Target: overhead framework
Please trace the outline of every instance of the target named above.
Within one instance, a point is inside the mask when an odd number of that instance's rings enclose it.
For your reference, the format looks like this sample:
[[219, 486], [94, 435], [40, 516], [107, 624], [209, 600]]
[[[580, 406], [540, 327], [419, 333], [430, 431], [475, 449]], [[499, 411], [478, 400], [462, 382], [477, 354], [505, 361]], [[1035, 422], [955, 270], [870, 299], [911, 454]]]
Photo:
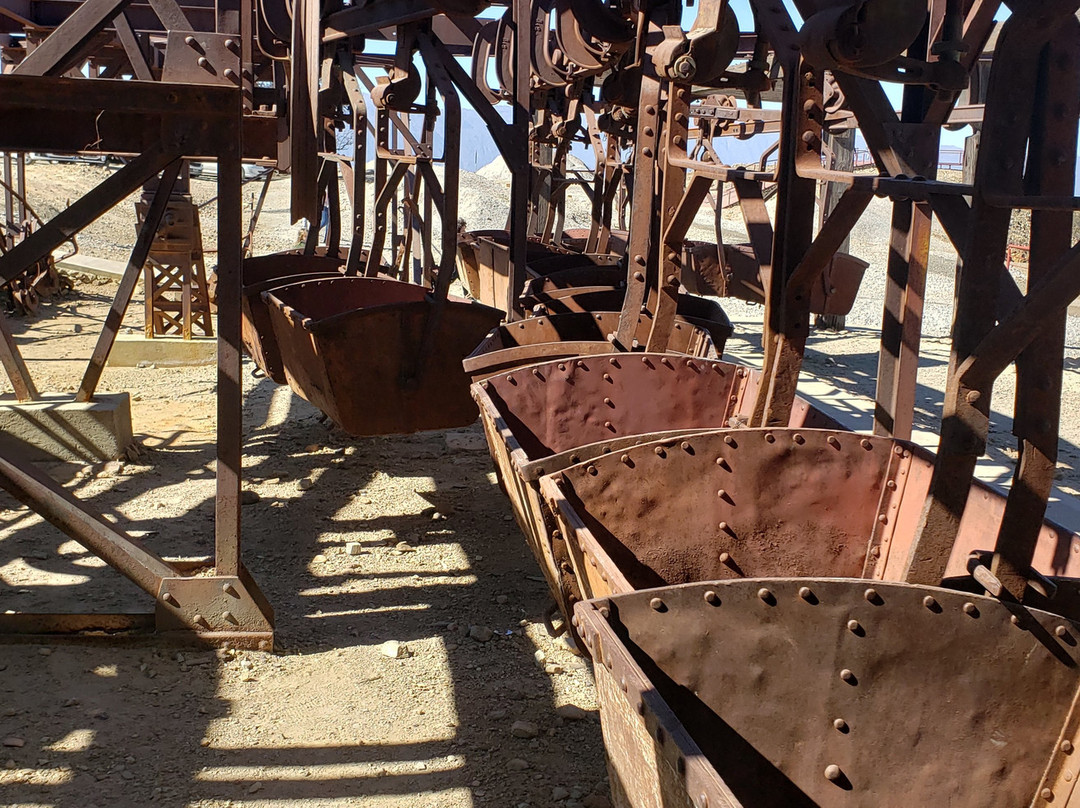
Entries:
[[[211, 577], [165, 562], [13, 456], [2, 459], [2, 485], [150, 592], [156, 628], [253, 643], [271, 641], [272, 612], [243, 568], [240, 537], [241, 349], [356, 434], [384, 434], [467, 422], [474, 415], [458, 344], [482, 343], [463, 364], [473, 381], [544, 360], [634, 351], [715, 359], [732, 329], [721, 308], [700, 295], [733, 296], [764, 303], [764, 368], [737, 419], [749, 429], [786, 428], [799, 411], [797, 384], [814, 315], [843, 315], [851, 306], [866, 264], [840, 250], [876, 195], [892, 200], [891, 231], [874, 407], [874, 435], [903, 441], [911, 436], [931, 228], [937, 220], [960, 254], [952, 359], [938, 454], [902, 578], [920, 584], [941, 582], [972, 487], [975, 463], [986, 447], [993, 382], [1013, 362], [1019, 371], [1015, 425], [1021, 456], [987, 566], [1002, 587], [1018, 596], [1043, 573], [1031, 569], [1056, 463], [1066, 307], [1080, 291], [1072, 229], [1080, 75], [1076, 2], [1016, 2], [1006, 23], [994, 22], [1001, 4], [989, 0], [751, 1], [752, 27], [721, 0], [703, 3], [686, 30], [678, 2], [519, 0], [500, 6], [466, 0], [260, 3], [97, 0], [61, 4], [0, 0], [5, 73], [0, 77], [0, 151], [118, 154], [130, 159], [89, 194], [10, 245], [0, 257], [0, 280], [16, 280], [112, 205], [160, 174], [123, 279], [76, 398], [91, 400], [184, 158], [218, 161], [218, 484], [215, 558], [202, 561]], [[243, 159], [290, 173], [292, 220], [307, 219], [306, 259], [327, 259], [330, 274], [284, 290], [285, 273], [255, 280], [256, 262], [244, 264], [240, 188]], [[498, 232], [459, 232], [457, 178], [462, 104], [479, 113], [512, 174], [508, 225]], [[961, 183], [936, 178], [942, 128], [979, 125], [979, 154], [973, 174]], [[1009, 221], [1014, 211], [1031, 211], [1029, 283], [1019, 287], [1005, 268]], [[136, 618], [34, 618], [15, 615], [0, 624], [24, 632], [132, 624]], [[34, 397], [34, 382], [0, 319], [0, 358], [21, 398]], [[725, 164], [719, 139], [776, 135], [755, 165]], [[869, 172], [839, 159], [839, 141], [857, 127], [874, 163]], [[737, 203], [747, 229], [746, 243], [724, 243], [720, 223], [724, 199]], [[590, 227], [565, 228], [567, 195], [582, 191], [590, 201]], [[692, 241], [686, 236], [703, 205], [715, 208], [716, 241]], [[346, 312], [366, 343], [346, 342], [323, 324]], [[379, 410], [358, 394], [377, 375], [392, 405]], [[575, 170], [568, 159], [575, 144], [591, 150], [592, 168]], [[373, 215], [365, 214], [368, 157], [375, 158]], [[457, 269], [475, 302], [455, 301], [449, 291]], [[355, 131], [352, 154], [338, 154], [336, 132]], [[903, 84], [901, 109], [894, 110], [884, 86]], [[337, 189], [342, 182], [353, 211], [344, 222]], [[551, 550], [552, 581], [565, 574]], [[825, 187], [829, 210], [814, 210]]]

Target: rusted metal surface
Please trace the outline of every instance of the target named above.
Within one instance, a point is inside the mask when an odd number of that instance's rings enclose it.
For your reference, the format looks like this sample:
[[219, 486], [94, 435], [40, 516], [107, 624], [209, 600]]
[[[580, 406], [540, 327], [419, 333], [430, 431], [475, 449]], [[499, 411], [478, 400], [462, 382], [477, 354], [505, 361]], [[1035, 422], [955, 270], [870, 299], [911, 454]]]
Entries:
[[[827, 417], [809, 407], [787, 429], [737, 429], [670, 436], [655, 435], [630, 448], [580, 455], [574, 464], [553, 465], [539, 482], [540, 493], [568, 547], [585, 599], [655, 586], [713, 579], [794, 575], [860, 576], [889, 580], [903, 580], [934, 465], [933, 455], [909, 443], [820, 428]], [[1006, 497], [983, 483], [972, 485], [958, 536], [942, 565], [945, 577], [965, 577], [972, 552], [991, 552], [1005, 512]], [[1043, 576], [1072, 578], [1080, 574], [1080, 537], [1063, 526], [1042, 521], [1028, 562]], [[749, 417], [734, 401], [728, 421], [733, 425]], [[753, 391], [744, 387], [737, 398], [744, 403], [753, 400]], [[549, 465], [541, 458], [523, 469], [530, 472]], [[663, 495], [676, 489], [680, 496]]]
[[[343, 277], [302, 282], [264, 293], [289, 385], [298, 393], [320, 408], [347, 432], [357, 435], [390, 434], [465, 425], [476, 419], [476, 408], [468, 393], [468, 381], [461, 364], [468, 352], [500, 318], [499, 311], [463, 300], [448, 299], [432, 351], [421, 357], [414, 375], [405, 376], [402, 371], [416, 356], [434, 303], [422, 286], [375, 278]], [[361, 363], [356, 361], [357, 346], [378, 345]], [[378, 397], [364, 391], [380, 390]]]
[[338, 258], [322, 256], [308, 256], [286, 253], [245, 259], [243, 264], [242, 337], [245, 351], [264, 374], [277, 384], [287, 384], [285, 374], [266, 303], [262, 300], [262, 293], [295, 282], [335, 277], [344, 271], [344, 265]]
[[[615, 803], [624, 806], [877, 806], [942, 805], [986, 806], [1052, 804], [1054, 791], [1044, 792], [1043, 777], [1078, 695], [1076, 624], [1051, 613], [1014, 607], [992, 598], [923, 586], [846, 580], [776, 578], [699, 583], [626, 594], [578, 606], [578, 625], [594, 657]], [[942, 686], [959, 678], [961, 687]]]
[[[630, 457], [631, 447], [662, 441], [679, 444], [696, 440], [698, 432], [740, 424], [748, 418], [757, 386], [757, 373], [729, 363], [664, 354], [608, 354], [533, 365], [490, 377], [472, 387], [495, 464], [517, 520], [547, 578], [559, 606], [567, 616], [567, 606], [596, 592], [591, 583], [593, 570], [579, 562], [586, 539], [558, 509], [551, 509], [542, 496], [540, 477], [568, 470], [570, 474], [592, 461], [604, 464]], [[655, 496], [679, 508], [691, 491], [678, 483], [677, 470], [670, 479], [658, 477], [649, 485]], [[834, 426], [832, 420], [801, 399], [795, 420], [805, 426]], [[608, 556], [603, 557], [603, 580], [622, 575]], [[654, 526], [660, 536], [666, 530], [662, 509]], [[654, 524], [652, 516], [640, 527], [647, 530]], [[621, 467], [613, 464], [613, 473], [619, 474]]]
[[849, 432], [789, 428], [722, 430], [654, 441], [571, 466], [540, 481], [541, 491], [568, 543], [586, 598], [662, 585], [735, 577], [833, 576], [850, 578], [864, 573], [878, 516], [877, 507], [897, 459], [890, 441], [864, 438]]

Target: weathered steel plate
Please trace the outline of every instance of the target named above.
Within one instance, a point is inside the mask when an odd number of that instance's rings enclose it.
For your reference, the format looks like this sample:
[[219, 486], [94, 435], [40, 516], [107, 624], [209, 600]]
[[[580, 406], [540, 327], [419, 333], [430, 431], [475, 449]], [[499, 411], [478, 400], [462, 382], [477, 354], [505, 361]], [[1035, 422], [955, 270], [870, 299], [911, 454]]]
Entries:
[[737, 386], [742, 377], [733, 363], [652, 353], [634, 354], [619, 353], [585, 357], [528, 366], [506, 374], [494, 376], [473, 387], [474, 399], [487, 398], [507, 427], [516, 446], [512, 453], [519, 468], [546, 456], [614, 438], [667, 430], [719, 428], [727, 425]]
[[746, 806], [750, 808], [959, 806], [977, 808], [1055, 804], [1041, 782], [1077, 696], [1080, 673], [1077, 625], [1056, 616], [970, 594], [908, 584], [826, 579], [765, 579], [700, 583], [633, 593], [578, 605], [575, 616], [595, 659], [613, 794], [623, 808]]
[[[538, 364], [491, 377], [471, 387], [479, 407], [490, 451], [517, 520], [565, 615], [569, 615], [568, 606], [583, 596], [578, 578], [581, 563], [572, 557], [584, 539], [566, 525], [560, 530], [540, 494], [539, 477], [591, 460], [619, 456], [631, 446], [682, 437], [735, 424], [753, 402], [744, 391], [757, 389], [757, 373], [726, 362], [655, 354], [619, 353]], [[586, 592], [610, 592], [591, 579], [615, 580], [618, 574], [607, 557], [585, 571]], [[832, 425], [828, 419], [801, 398], [791, 414], [795, 426], [814, 421]]]
[[464, 300], [449, 299], [443, 308], [429, 354], [420, 355], [424, 332], [436, 306], [424, 288], [403, 282], [377, 278], [345, 277], [293, 285], [265, 294], [289, 385], [352, 435], [396, 434], [470, 424], [476, 417], [476, 407], [471, 398], [461, 362], [472, 346], [502, 317], [500, 311]]
[[585, 598], [658, 586], [724, 578], [827, 575], [847, 578], [862, 575], [872, 547], [881, 497], [899, 460], [892, 440], [829, 430], [786, 428], [712, 431], [641, 444], [574, 465], [540, 480], [541, 491], [567, 542]]
[[242, 341], [246, 352], [265, 375], [277, 384], [287, 384], [279, 347], [273, 329], [268, 308], [262, 297], [263, 292], [280, 290], [293, 283], [328, 279], [339, 276], [338, 272], [322, 273], [315, 272], [295, 276], [290, 279], [268, 281], [244, 287], [244, 295], [242, 299]]

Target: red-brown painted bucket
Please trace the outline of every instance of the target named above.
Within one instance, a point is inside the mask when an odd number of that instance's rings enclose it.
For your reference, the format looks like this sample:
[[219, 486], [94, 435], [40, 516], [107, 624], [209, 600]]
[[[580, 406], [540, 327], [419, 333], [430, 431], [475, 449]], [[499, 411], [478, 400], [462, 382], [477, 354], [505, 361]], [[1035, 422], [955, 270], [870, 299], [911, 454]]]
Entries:
[[300, 283], [264, 294], [289, 385], [346, 431], [355, 435], [392, 434], [467, 425], [475, 419], [477, 411], [468, 391], [468, 379], [460, 365], [465, 354], [501, 319], [501, 312], [473, 302], [451, 298], [439, 307], [423, 287], [383, 278], [341, 277]]

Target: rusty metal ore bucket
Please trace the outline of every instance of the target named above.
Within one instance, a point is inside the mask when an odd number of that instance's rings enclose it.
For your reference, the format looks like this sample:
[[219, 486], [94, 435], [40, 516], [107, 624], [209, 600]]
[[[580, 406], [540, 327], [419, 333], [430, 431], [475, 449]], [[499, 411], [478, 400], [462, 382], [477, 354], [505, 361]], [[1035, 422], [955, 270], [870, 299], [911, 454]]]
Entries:
[[613, 801], [618, 808], [908, 808], [912, 806], [994, 807], [1075, 805], [1077, 720], [1074, 710], [1080, 691], [1080, 631], [1075, 623], [1055, 615], [980, 596], [934, 587], [852, 580], [785, 578], [698, 583], [624, 594], [578, 605], [575, 617], [593, 656]]
[[280, 253], [244, 259], [242, 267], [242, 338], [245, 351], [265, 375], [278, 384], [285, 384], [286, 380], [280, 354], [270, 320], [270, 315], [261, 293], [291, 283], [308, 280], [337, 277], [343, 272], [344, 262], [336, 258], [321, 256], [305, 256], [292, 253]]
[[[725, 362], [652, 353], [636, 354], [617, 353], [538, 364], [493, 377], [472, 386], [495, 465], [518, 522], [564, 616], [570, 616], [573, 603], [582, 597], [567, 546], [541, 496], [539, 478], [580, 463], [660, 438], [725, 427], [743, 420], [752, 406], [759, 376], [755, 371]], [[836, 423], [802, 399], [796, 399], [790, 423], [797, 426], [838, 427]]]
[[[764, 303], [764, 290], [760, 275], [760, 264], [750, 244], [724, 244], [724, 265], [720, 263], [717, 245], [709, 242], [687, 242], [684, 252], [684, 269], [682, 280], [688, 290], [698, 294], [737, 298], [756, 303]], [[851, 311], [868, 263], [847, 253], [837, 252], [829, 262], [811, 291], [810, 311], [815, 314], [846, 315]]]
[[[902, 580], [933, 471], [933, 456], [907, 442], [834, 430], [791, 428], [718, 430], [664, 439], [597, 456], [540, 479], [540, 490], [564, 540], [576, 581], [586, 599], [658, 586], [726, 578], [806, 576], [856, 577]], [[969, 556], [976, 551], [992, 551], [1004, 509], [1005, 497], [981, 484], [973, 485], [945, 575], [967, 576]], [[1047, 520], [1035, 551], [1034, 568], [1044, 575], [1080, 576], [1080, 537]]]
[[[576, 312], [593, 312], [616, 311], [621, 308], [625, 292], [625, 284], [617, 286], [603, 286], [597, 285], [574, 288], [555, 289], [545, 286], [529, 286], [522, 296], [522, 304], [537, 316]], [[717, 301], [683, 293], [679, 295], [677, 303], [677, 314], [683, 321], [708, 331], [718, 351], [721, 355], [726, 342], [733, 332], [733, 327], [722, 307]]]
[[466, 425], [473, 421], [477, 413], [461, 363], [464, 356], [502, 318], [499, 310], [451, 297], [440, 308], [424, 288], [386, 278], [340, 277], [294, 284], [264, 294], [289, 385], [349, 433], [356, 435], [394, 434]]
[[[474, 382], [516, 368], [543, 361], [612, 352], [612, 345], [607, 337], [617, 331], [620, 315], [618, 311], [606, 312], [577, 312], [535, 317], [502, 325], [492, 330], [464, 361], [464, 366]], [[718, 359], [724, 346], [717, 346], [707, 328], [688, 322], [685, 317], [677, 316], [667, 348], [673, 354]], [[640, 315], [634, 349], [646, 343], [652, 322], [646, 315]]]
[[[470, 295], [481, 303], [496, 307], [504, 307], [507, 301], [509, 270], [509, 232], [504, 230], [483, 230], [466, 233], [458, 242], [457, 261], [459, 272]], [[537, 277], [545, 273], [529, 268], [533, 263], [557, 256], [573, 263], [548, 265], [547, 271], [579, 265], [580, 254], [569, 249], [549, 244], [530, 241], [527, 250], [527, 277]]]

